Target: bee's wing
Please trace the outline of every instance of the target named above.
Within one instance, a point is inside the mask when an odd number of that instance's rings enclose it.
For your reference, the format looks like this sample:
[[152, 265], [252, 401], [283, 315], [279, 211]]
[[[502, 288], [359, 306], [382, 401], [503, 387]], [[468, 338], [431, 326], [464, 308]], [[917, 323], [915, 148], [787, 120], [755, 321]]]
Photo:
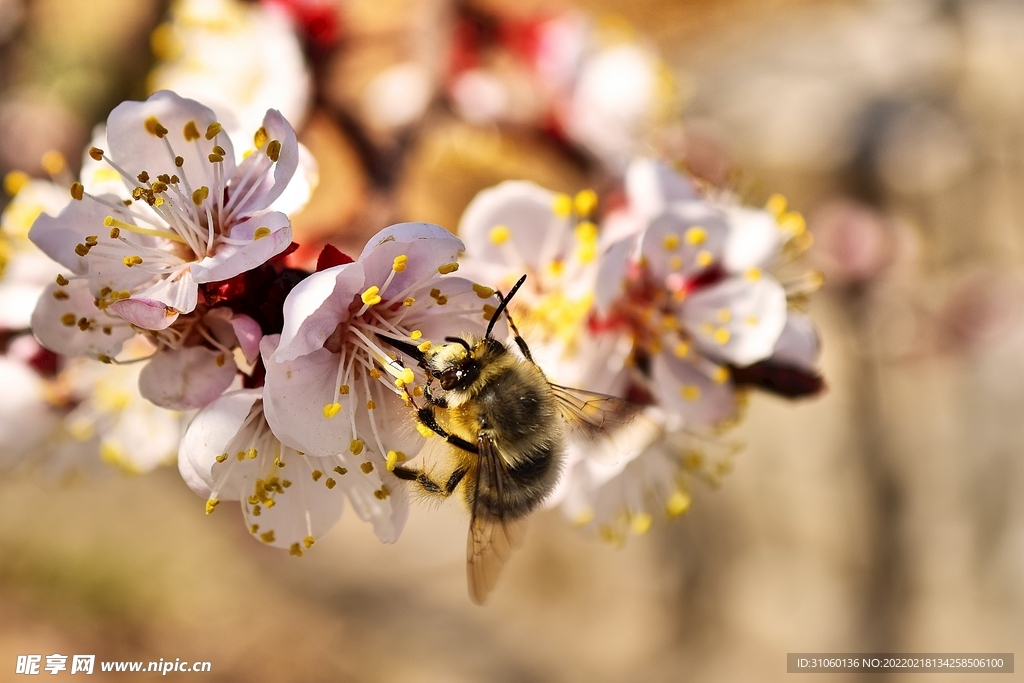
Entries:
[[612, 396], [554, 384], [549, 384], [562, 416], [569, 425], [592, 439], [625, 426], [639, 413], [642, 407], [627, 400]]
[[475, 604], [483, 604], [496, 583], [505, 563], [515, 549], [520, 546], [525, 532], [525, 518], [510, 519], [500, 512], [489, 509], [480, 493], [485, 490], [494, 491], [501, 501], [505, 487], [509, 486], [503, 466], [492, 439], [482, 435], [477, 442], [479, 453], [478, 468], [467, 545], [467, 574], [470, 597]]

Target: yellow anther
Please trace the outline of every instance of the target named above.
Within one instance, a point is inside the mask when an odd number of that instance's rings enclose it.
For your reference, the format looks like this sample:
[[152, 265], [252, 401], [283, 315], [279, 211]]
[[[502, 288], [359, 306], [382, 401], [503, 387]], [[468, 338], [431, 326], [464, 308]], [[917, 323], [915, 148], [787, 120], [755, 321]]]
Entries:
[[707, 239], [707, 232], [705, 228], [697, 226], [695, 226], [688, 229], [685, 235], [687, 243], [691, 245], [696, 245], [703, 244]]
[[329, 419], [334, 417], [340, 412], [341, 408], [341, 404], [336, 402], [330, 404], [326, 404], [323, 408], [323, 413], [324, 417]]
[[582, 510], [573, 518], [572, 523], [573, 525], [581, 527], [587, 525], [593, 520], [595, 513], [593, 508], [587, 507]]
[[388, 450], [386, 457], [386, 467], [388, 471], [393, 471], [398, 461], [398, 453], [393, 450]]
[[350, 443], [349, 448], [350, 452], [354, 455], [359, 455], [363, 450], [364, 446], [364, 442], [359, 439], [353, 439]]
[[316, 542], [313, 536], [306, 536], [303, 540], [303, 544], [307, 550]]
[[269, 544], [275, 542], [275, 534], [273, 530], [260, 534], [260, 539], [265, 543]]
[[473, 291], [476, 293], [479, 298], [484, 299], [488, 299], [494, 295], [494, 290], [486, 286], [474, 283], [472, 286]]
[[254, 535], [258, 532], [259, 528], [259, 524], [252, 524], [249, 529], [250, 534]]
[[549, 274], [553, 277], [560, 277], [564, 273], [565, 269], [564, 262], [558, 259], [550, 261], [547, 265], [547, 270]]
[[127, 256], [123, 258], [123, 262], [126, 267], [132, 267], [136, 265], [140, 265], [143, 263], [143, 259], [137, 255], [133, 255], [131, 256]]
[[384, 374], [378, 368], [374, 367], [369, 370], [368, 373], [369, 377], [374, 380], [380, 380]]
[[218, 122], [214, 122], [209, 124], [205, 133], [205, 137], [207, 140], [211, 140], [217, 136], [223, 129], [222, 125]]
[[417, 349], [422, 352], [426, 352], [430, 349], [432, 345], [430, 341], [426, 340], [417, 346]]
[[452, 262], [454, 263], [450, 263], [444, 264], [438, 267], [438, 272], [443, 275], [445, 274], [449, 274], [458, 270], [460, 264]]
[[683, 259], [678, 256], [672, 256], [669, 262], [669, 266], [671, 270], [680, 270], [683, 266]]
[[717, 313], [717, 319], [722, 323], [728, 323], [732, 318], [732, 311], [726, 308], [721, 308]]
[[365, 305], [371, 306], [380, 303], [381, 299], [379, 295], [379, 287], [375, 285], [365, 290], [361, 295], [361, 299]]
[[325, 484], [326, 488], [330, 490], [334, 488], [336, 484], [336, 480], [334, 480], [334, 479], [330, 477], [326, 479]]
[[314, 482], [317, 482], [323, 476], [323, 472], [319, 470], [313, 470], [311, 473], [311, 477]]
[[209, 188], [206, 186], [201, 186], [192, 193], [192, 200], [195, 206], [200, 206], [209, 196]]
[[220, 500], [213, 498], [206, 501], [205, 510], [206, 515], [212, 514], [212, 513], [218, 504]]
[[120, 229], [116, 227], [110, 228], [109, 237], [112, 239], [118, 239], [120, 236]]
[[589, 216], [596, 208], [598, 204], [598, 197], [595, 191], [588, 188], [577, 193], [574, 199], [574, 206], [577, 214], [581, 216]]
[[367, 461], [360, 464], [360, 468], [363, 473], [368, 474], [373, 471], [374, 467], [372, 462]]
[[77, 321], [77, 316], [73, 313], [66, 313], [60, 317], [60, 320], [63, 325], [70, 327], [75, 325]]
[[66, 277], [59, 273], [56, 277], [56, 283], [60, 286], [67, 286], [70, 281]]
[[261, 226], [254, 231], [254, 240], [258, 240], [266, 237], [271, 234], [271, 229], [265, 226]]
[[333, 472], [334, 471], [340, 475], [344, 476], [348, 472], [347, 468], [345, 468], [340, 466], [336, 466], [333, 468]]
[[713, 262], [714, 258], [710, 252], [706, 250], [702, 250], [697, 254], [696, 261], [699, 266], [703, 268], [708, 267]]
[[425, 425], [421, 423], [417, 423], [416, 426], [417, 431], [425, 438], [429, 438], [434, 436], [434, 432], [430, 428]]
[[89, 156], [93, 159], [97, 161], [101, 161], [104, 155], [104, 151], [97, 147], [91, 147], [89, 151]]
[[789, 211], [778, 217], [778, 222], [780, 229], [794, 237], [802, 235], [806, 230], [806, 222], [801, 213]]
[[679, 341], [675, 346], [673, 350], [674, 355], [679, 358], [685, 358], [689, 354], [690, 350], [690, 346], [687, 342]]
[[348, 395], [350, 392], [350, 386], [347, 384], [342, 384], [339, 388], [339, 394], [342, 395]]
[[65, 158], [59, 151], [53, 150], [49, 150], [42, 155], [41, 164], [46, 173], [51, 176], [55, 176], [61, 173], [67, 169], [67, 164]]
[[298, 557], [302, 557], [304, 553], [298, 542], [291, 544], [289, 551], [289, 554]]
[[78, 201], [82, 200], [84, 196], [84, 186], [79, 182], [74, 182], [70, 188], [70, 194], [72, 198]]
[[408, 256], [404, 254], [395, 257], [393, 260], [392, 270], [398, 273], [404, 272], [407, 266]]
[[639, 535], [646, 534], [650, 529], [653, 523], [653, 519], [651, 515], [645, 512], [640, 513], [632, 516], [630, 525], [634, 534]]
[[485, 304], [482, 309], [483, 317], [486, 320], [490, 320], [496, 312], [496, 307], [489, 304]]
[[718, 344], [722, 345], [727, 344], [731, 337], [731, 334], [728, 329], [724, 328], [719, 328], [714, 331], [713, 336], [714, 341]]
[[763, 274], [761, 269], [756, 267], [752, 267], [745, 272], [746, 279], [752, 282], [756, 282], [762, 278]]
[[574, 231], [575, 238], [580, 242], [586, 244], [592, 244], [597, 241], [598, 233], [597, 225], [590, 221], [581, 221], [576, 227]]
[[251, 460], [256, 459], [258, 455], [258, 450], [254, 447], [252, 447], [245, 452], [246, 458]]
[[786, 211], [788, 204], [786, 197], [777, 193], [770, 196], [766, 203], [765, 207], [769, 212], [773, 214], [778, 218]]
[[711, 377], [713, 381], [719, 384], [722, 384], [728, 381], [730, 374], [728, 369], [723, 366], [718, 366], [714, 371]]
[[573, 208], [573, 200], [568, 194], [557, 193], [552, 200], [552, 210], [556, 216], [564, 218], [569, 216], [572, 212]]
[[262, 127], [258, 128], [254, 135], [254, 145], [256, 149], [261, 149], [270, 139], [265, 127], [261, 126]]
[[272, 162], [277, 162], [279, 158], [282, 148], [282, 143], [278, 140], [272, 140], [267, 146], [266, 153]]
[[695, 401], [699, 399], [701, 394], [700, 388], [695, 385], [686, 385], [682, 387], [681, 394], [684, 399], [688, 401]]
[[418, 330], [414, 330], [410, 332], [410, 339], [414, 341], [420, 339], [422, 336], [422, 331]]
[[489, 238], [492, 243], [499, 245], [505, 243], [510, 237], [510, 231], [508, 227], [504, 225], [497, 225], [490, 230], [489, 234]]
[[674, 233], [670, 233], [664, 237], [663, 242], [663, 248], [668, 251], [676, 250], [680, 245], [681, 241], [678, 235]]
[[186, 141], [190, 142], [200, 139], [200, 134], [197, 125], [192, 119], [184, 125], [183, 131], [183, 135]]
[[688, 511], [691, 503], [691, 496], [686, 492], [682, 491], [678, 491], [670, 497], [666, 503], [666, 511], [669, 516], [674, 517], [680, 516]]
[[163, 138], [168, 132], [167, 128], [163, 127], [155, 116], [150, 116], [145, 120], [144, 125], [147, 132], [159, 138]]
[[407, 297], [403, 302], [404, 307], [412, 307], [415, 302], [415, 298], [411, 297]]
[[31, 177], [25, 172], [18, 170], [14, 170], [7, 173], [4, 177], [4, 188], [7, 194], [11, 196], [15, 195], [31, 182]]
[[407, 385], [411, 384], [415, 381], [415, 377], [413, 371], [409, 368], [405, 368], [402, 372], [398, 379]]
[[376, 408], [376, 404], [374, 400], [373, 399], [369, 399], [366, 403], [366, 409], [370, 411], [375, 410]]
[[62, 301], [67, 300], [71, 297], [66, 291], [58, 289], [53, 291], [52, 294], [54, 298]]

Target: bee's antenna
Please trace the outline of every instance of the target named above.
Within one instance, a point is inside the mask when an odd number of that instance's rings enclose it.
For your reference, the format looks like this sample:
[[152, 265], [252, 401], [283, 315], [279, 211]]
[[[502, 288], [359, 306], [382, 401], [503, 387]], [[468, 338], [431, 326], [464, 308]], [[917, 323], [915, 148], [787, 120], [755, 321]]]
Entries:
[[466, 350], [468, 354], [472, 353], [472, 349], [469, 344], [466, 340], [460, 337], [448, 336], [450, 337], [445, 337], [445, 341], [459, 344], [463, 346]]
[[507, 296], [503, 296], [500, 292], [497, 292], [501, 300], [490, 320], [485, 334], [485, 338], [490, 338], [493, 328], [497, 321], [505, 310], [509, 302], [526, 280], [527, 276], [525, 273], [513, 287]]

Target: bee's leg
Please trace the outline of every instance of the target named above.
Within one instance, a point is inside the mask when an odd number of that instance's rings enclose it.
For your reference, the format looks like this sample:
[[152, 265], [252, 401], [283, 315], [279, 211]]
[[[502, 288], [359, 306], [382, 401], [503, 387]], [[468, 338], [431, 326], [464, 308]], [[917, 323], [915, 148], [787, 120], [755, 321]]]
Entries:
[[453, 471], [446, 483], [442, 486], [431, 479], [428, 475], [423, 472], [400, 466], [396, 466], [393, 472], [399, 478], [408, 481], [414, 481], [427, 493], [447, 498], [451, 495], [468, 472], [468, 468], [460, 468]]
[[432, 409], [429, 405], [422, 408], [417, 408], [417, 416], [420, 422], [425, 426], [454, 446], [474, 454], [479, 454], [477, 446], [455, 435], [450, 434], [442, 427], [437, 422]]
[[430, 385], [428, 384], [424, 386], [424, 394], [429, 403], [440, 408], [447, 408], [447, 400], [443, 397], [435, 397], [430, 390]]

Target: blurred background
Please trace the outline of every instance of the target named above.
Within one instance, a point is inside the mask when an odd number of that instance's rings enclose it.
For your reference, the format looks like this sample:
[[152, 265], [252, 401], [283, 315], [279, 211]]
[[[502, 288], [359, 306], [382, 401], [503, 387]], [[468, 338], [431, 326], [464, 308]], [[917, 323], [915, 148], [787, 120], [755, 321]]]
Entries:
[[[806, 216], [816, 243], [806, 257], [827, 279], [809, 307], [824, 340], [825, 396], [797, 403], [755, 394], [744, 422], [727, 437], [746, 444], [720, 488], [696, 487], [690, 513], [616, 547], [580, 535], [555, 512], [541, 513], [485, 609], [469, 604], [464, 575], [466, 517], [458, 505], [416, 508], [400, 541], [385, 547], [350, 514], [302, 560], [252, 541], [231, 504], [210, 516], [172, 467], [134, 478], [111, 471], [79, 476], [3, 476], [0, 524], [0, 665], [11, 674], [17, 654], [92, 653], [99, 659], [212, 661], [211, 681], [725, 681], [786, 679], [786, 652], [1013, 652], [1024, 640], [1024, 497], [1024, 419], [1024, 3], [1010, 1], [586, 0], [574, 5], [500, 0], [347, 0], [343, 2], [263, 2], [296, 18], [310, 80], [266, 84], [267, 63], [211, 91], [260, 101], [261, 88], [295, 89], [297, 128], [320, 165], [321, 187], [295, 225], [302, 239], [356, 249], [375, 230], [398, 220], [431, 220], [452, 228], [476, 191], [507, 178], [528, 178], [564, 192], [607, 183], [618, 153], [551, 130], [511, 57], [489, 44], [497, 21], [528, 28], [537, 16], [574, 11], [657, 54], [672, 83], [649, 145], [713, 184], [731, 187], [752, 204], [780, 191]], [[66, 172], [48, 151], [59, 151], [74, 174], [94, 126], [122, 98], [140, 98], [172, 77], [155, 65], [197, 67], [172, 24], [220, 30], [156, 0], [0, 0], [0, 173], [18, 169], [34, 176]], [[507, 86], [503, 100], [485, 80], [459, 84], [455, 63], [469, 51]], [[261, 57], [241, 53], [250, 68]], [[901, 674], [908, 683], [929, 675]]]

